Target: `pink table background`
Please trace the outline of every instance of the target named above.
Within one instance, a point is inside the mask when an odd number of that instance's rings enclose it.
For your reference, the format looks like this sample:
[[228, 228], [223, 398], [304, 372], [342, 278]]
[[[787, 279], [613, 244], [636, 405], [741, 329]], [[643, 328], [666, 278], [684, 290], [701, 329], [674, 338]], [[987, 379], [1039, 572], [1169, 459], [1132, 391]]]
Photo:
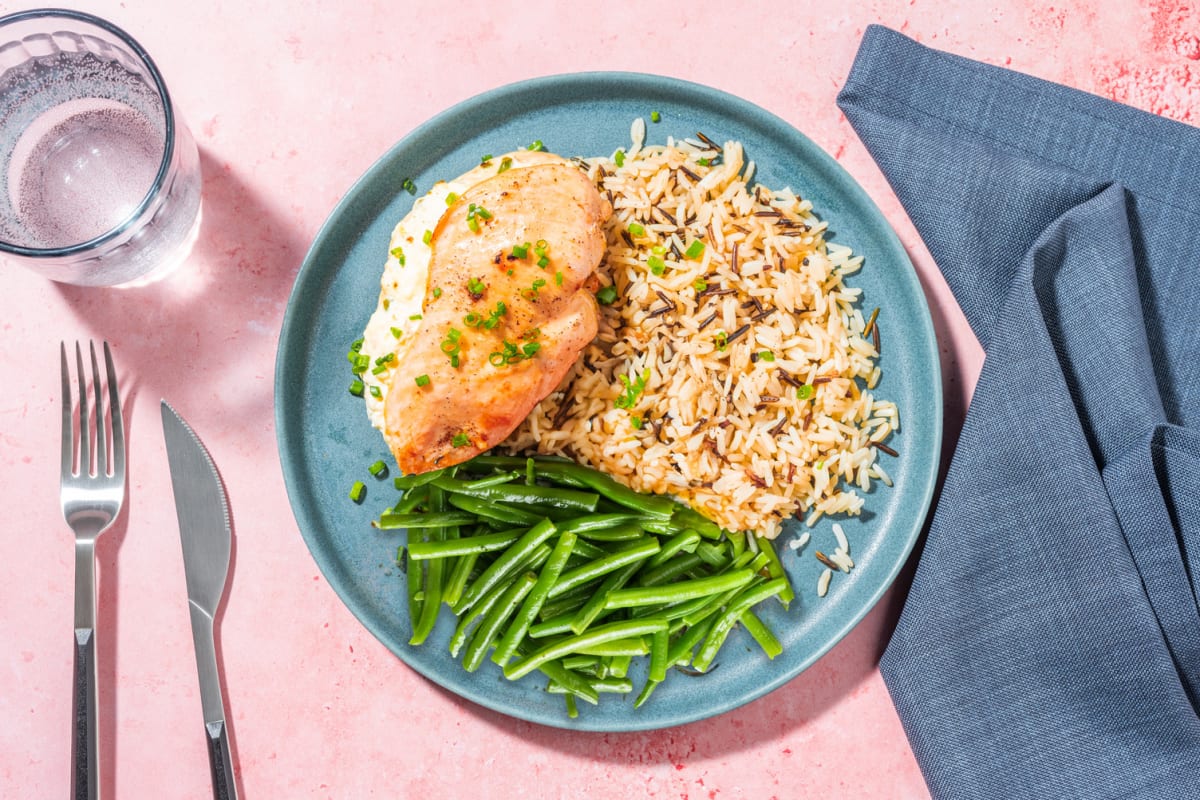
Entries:
[[[100, 542], [100, 653], [103, 783], [108, 797], [169, 799], [211, 797], [177, 530], [159, 425], [158, 399], [167, 397], [202, 435], [226, 478], [238, 537], [231, 589], [220, 632], [235, 748], [244, 798], [523, 797], [794, 798], [803, 796], [922, 799], [927, 793], [876, 666], [899, 607], [895, 591], [825, 658], [781, 690], [719, 718], [659, 732], [612, 735], [572, 733], [516, 721], [460, 700], [410, 671], [356, 622], [322, 578], [296, 529], [279, 470], [272, 417], [274, 360], [281, 319], [297, 269], [315, 232], [342, 193], [383, 151], [426, 118], [476, 93], [523, 78], [580, 70], [636, 70], [682, 77], [741, 95], [790, 121], [840, 160], [878, 202], [912, 255], [929, 296], [943, 352], [948, 444], [956, 435], [983, 356], [931, 259], [885, 182], [833, 102], [867, 23], [884, 22], [932, 46], [1061, 82], [1186, 122], [1200, 119], [1200, 13], [1170, 2], [959, 3], [913, 2], [743, 4], [747, 9], [700, 0], [651, 11], [652, 3], [613, 2], [566, 13], [567, 3], [204, 2], [104, 2], [69, 5], [103, 15], [129, 31], [154, 55], [201, 148], [205, 187], [201, 238], [184, 272], [144, 290], [85, 290], [59, 286], [6, 266], [0, 273], [0, 507], [8, 512], [0, 539], [0, 795], [13, 798], [63, 797], [68, 793], [72, 545], [58, 507], [58, 339], [108, 338], [114, 349], [125, 392], [131, 449], [127, 514]], [[0, 2], [4, 14], [27, 7]]]

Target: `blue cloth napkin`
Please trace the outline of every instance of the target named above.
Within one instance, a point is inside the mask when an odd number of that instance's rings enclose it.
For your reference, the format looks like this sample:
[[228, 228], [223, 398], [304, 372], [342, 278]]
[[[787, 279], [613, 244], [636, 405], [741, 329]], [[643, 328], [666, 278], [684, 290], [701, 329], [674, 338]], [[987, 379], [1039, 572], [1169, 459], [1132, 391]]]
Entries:
[[1200, 609], [1197, 604], [1200, 575], [1200, 130], [1071, 89], [926, 48], [888, 29], [869, 28], [838, 103], [891, 184], [940, 267], [987, 354], [897, 629], [880, 667], [930, 789], [936, 798], [1200, 798]]

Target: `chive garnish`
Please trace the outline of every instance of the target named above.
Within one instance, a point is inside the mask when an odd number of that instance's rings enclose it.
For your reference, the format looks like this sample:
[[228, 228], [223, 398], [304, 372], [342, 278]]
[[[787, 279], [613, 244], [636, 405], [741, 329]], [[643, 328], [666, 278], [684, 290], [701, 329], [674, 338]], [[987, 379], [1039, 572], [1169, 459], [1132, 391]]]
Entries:
[[684, 254], [686, 259], [693, 260], [698, 260], [706, 248], [702, 240], [696, 239], [689, 246]]
[[423, 387], [429, 385], [430, 381], [430, 377], [426, 374], [422, 374], [414, 378], [415, 384], [419, 387]]
[[351, 383], [349, 387], [349, 393], [360, 398], [362, 396], [365, 388], [363, 381], [355, 378]]
[[387, 464], [381, 460], [374, 462], [368, 469], [368, 472], [373, 476], [379, 478], [386, 477]]
[[807, 400], [814, 396], [815, 389], [812, 384], [802, 384], [797, 390], [796, 394], [798, 399], [803, 400]]
[[349, 496], [352, 501], [356, 503], [361, 503], [366, 494], [366, 486], [360, 481], [355, 481], [352, 486], [349, 492]]
[[456, 448], [466, 446], [470, 444], [469, 437], [464, 433], [461, 432], [454, 435], [451, 442], [452, 446]]
[[596, 292], [596, 300], [602, 305], [612, 305], [616, 300], [618, 296], [616, 287], [612, 285], [608, 285], [603, 287]]

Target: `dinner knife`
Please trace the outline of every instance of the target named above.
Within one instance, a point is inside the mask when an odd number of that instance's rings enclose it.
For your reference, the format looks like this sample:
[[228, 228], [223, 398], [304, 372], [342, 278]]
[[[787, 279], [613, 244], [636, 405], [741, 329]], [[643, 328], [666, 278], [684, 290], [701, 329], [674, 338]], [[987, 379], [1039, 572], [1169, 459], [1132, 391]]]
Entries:
[[163, 428], [181, 538], [190, 615], [215, 800], [238, 800], [215, 647], [214, 621], [226, 583], [232, 539], [232, 532], [226, 495], [219, 474], [206, 449], [187, 424], [164, 399], [161, 406]]

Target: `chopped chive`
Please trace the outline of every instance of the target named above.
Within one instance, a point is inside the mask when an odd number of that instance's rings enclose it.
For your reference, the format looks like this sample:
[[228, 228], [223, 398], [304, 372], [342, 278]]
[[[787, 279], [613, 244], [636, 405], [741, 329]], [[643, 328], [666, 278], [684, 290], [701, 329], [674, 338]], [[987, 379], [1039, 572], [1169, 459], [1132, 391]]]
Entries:
[[639, 416], [634, 416], [630, 418], [630, 422], [633, 428], [640, 430], [643, 426], [643, 419]]
[[769, 362], [774, 362], [775, 358], [774, 354], [770, 350], [765, 350], [758, 353], [758, 359]]
[[550, 264], [548, 257], [543, 255], [537, 260], [536, 264], [543, 269]]
[[497, 170], [497, 174], [503, 173], [509, 169], [512, 165], [512, 159], [509, 157], [502, 158], [499, 166]]
[[461, 339], [462, 332], [452, 327], [448, 330], [447, 337], [451, 342], [457, 342]]
[[377, 385], [373, 385], [369, 387], [370, 394], [375, 398], [378, 399], [382, 398], [382, 393], [381, 388]]
[[421, 314], [414, 314], [409, 316], [409, 320], [416, 321], [416, 320], [420, 320], [423, 318]]
[[402, 266], [404, 266], [406, 262], [406, 258], [402, 247], [396, 246], [390, 250], [390, 254], [397, 259], [398, 263]]
[[615, 286], [609, 285], [601, 288], [596, 294], [597, 301], [602, 305], [611, 305], [616, 301], [618, 294]]
[[349, 496], [352, 501], [356, 503], [361, 503], [366, 493], [366, 487], [364, 483], [360, 481], [355, 481], [352, 486], [349, 492]]
[[410, 178], [405, 178], [401, 183], [402, 188], [412, 195], [415, 195], [417, 191], [417, 187], [414, 181]]
[[442, 289], [439, 287], [435, 287], [432, 291], [432, 295], [434, 299], [440, 298], [442, 294]]
[[380, 460], [374, 463], [368, 468], [368, 472], [373, 476], [379, 478], [386, 477], [387, 466], [384, 461]]
[[371, 369], [371, 373], [374, 375], [379, 375], [388, 370], [387, 364], [380, 364]]
[[423, 243], [427, 245], [431, 244], [433, 234], [431, 230], [425, 230], [422, 239]]
[[556, 285], [561, 286], [563, 285], [564, 279], [563, 273], [561, 271], [557, 271], [555, 275], [555, 281]]
[[718, 350], [723, 352], [726, 349], [728, 341], [728, 337], [726, 333], [722, 331], [718, 331], [714, 336], [714, 340]]
[[461, 432], [454, 435], [451, 442], [452, 446], [456, 448], [466, 446], [470, 444], [469, 437], [464, 433]]
[[479, 278], [473, 277], [468, 280], [467, 284], [468, 292], [473, 295], [482, 295], [487, 289], [487, 285]]
[[352, 342], [350, 346], [350, 352], [355, 353], [360, 352], [362, 347], [364, 343], [364, 339], [361, 337]]
[[363, 381], [356, 379], [350, 383], [349, 390], [350, 394], [358, 397], [362, 397], [365, 387]]
[[803, 400], [807, 400], [814, 396], [815, 390], [814, 386], [811, 384], [802, 384], [797, 390], [796, 394], [798, 399]]
[[377, 366], [386, 364], [391, 362], [395, 360], [395, 353], [390, 352], [374, 360]]
[[661, 256], [665, 255], [668, 249], [663, 245], [659, 244], [651, 247], [651, 252], [656, 255]]
[[481, 165], [487, 165], [493, 158], [493, 154], [486, 154], [481, 157]]
[[647, 264], [654, 275], [661, 276], [665, 270], [665, 263], [663, 259], [656, 255], [650, 255], [647, 260]]
[[511, 254], [514, 259], [524, 259], [527, 257], [530, 244], [527, 242], [522, 245], [514, 245]]
[[398, 339], [402, 337], [403, 330], [397, 327], [391, 327], [390, 329], [391, 333], [394, 337]]
[[533, 151], [545, 151], [546, 149], [544, 143], [540, 140], [535, 140], [534, 142], [527, 146], [526, 150]]
[[656, 110], [652, 110], [650, 113], [650, 118], [653, 123], [657, 123], [661, 121], [661, 116], [660, 112]]
[[637, 222], [633, 222], [628, 226], [628, 230], [631, 235], [637, 237], [644, 236], [645, 232], [644, 226]]
[[708, 286], [707, 281], [703, 278], [699, 278], [693, 282], [693, 288], [699, 293], [704, 292]]
[[451, 192], [446, 195], [445, 203], [448, 207], [453, 205], [457, 201], [458, 197], [457, 193]]
[[618, 168], [623, 167], [625, 159], [625, 153], [623, 149], [619, 149], [614, 153], [613, 160]]
[[423, 387], [429, 385], [430, 381], [430, 377], [426, 374], [422, 374], [414, 378], [415, 384], [419, 387]]
[[688, 260], [698, 260], [703, 253], [705, 249], [704, 242], [696, 238], [687, 249], [684, 255]]
[[472, 232], [479, 232], [480, 226], [478, 220], [475, 216], [470, 216], [472, 217], [468, 217], [467, 223], [469, 228]]
[[697, 160], [697, 163], [701, 166], [710, 166], [712, 160], [706, 157], [702, 157]]

